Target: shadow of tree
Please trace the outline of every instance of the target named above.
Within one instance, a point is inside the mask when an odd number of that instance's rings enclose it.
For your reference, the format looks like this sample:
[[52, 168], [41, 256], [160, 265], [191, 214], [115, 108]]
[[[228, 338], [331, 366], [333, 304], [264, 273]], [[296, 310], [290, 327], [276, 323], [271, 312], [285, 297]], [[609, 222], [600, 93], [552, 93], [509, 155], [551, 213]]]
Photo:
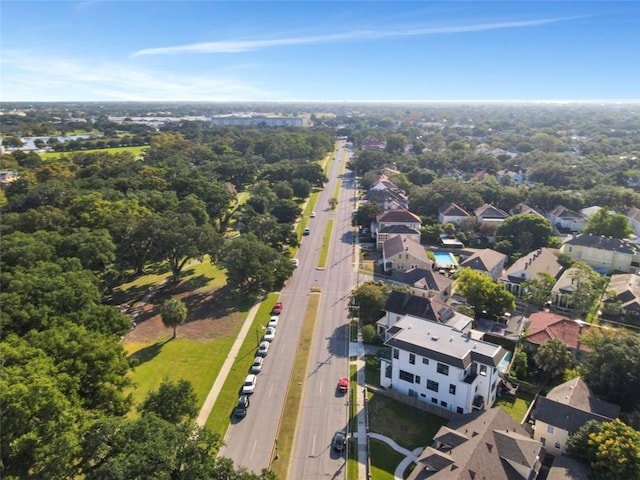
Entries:
[[149, 361], [156, 357], [160, 352], [165, 344], [172, 340], [171, 338], [165, 340], [157, 342], [141, 349], [128, 356], [129, 363], [134, 367], [140, 365]]

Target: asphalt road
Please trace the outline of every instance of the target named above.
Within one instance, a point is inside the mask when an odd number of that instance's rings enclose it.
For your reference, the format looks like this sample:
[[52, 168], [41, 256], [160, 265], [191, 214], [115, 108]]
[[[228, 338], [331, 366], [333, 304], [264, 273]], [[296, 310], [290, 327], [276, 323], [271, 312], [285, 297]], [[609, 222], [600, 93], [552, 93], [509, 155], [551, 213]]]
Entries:
[[[290, 478], [332, 477], [338, 472], [346, 470], [343, 457], [330, 453], [329, 445], [334, 432], [346, 426], [347, 411], [346, 398], [335, 394], [338, 378], [348, 374], [347, 339], [348, 296], [355, 281], [352, 253], [351, 214], [354, 203], [353, 179], [349, 176], [344, 178], [335, 212], [330, 211], [329, 204], [348, 154], [343, 148], [344, 142], [340, 142], [340, 147], [328, 175], [329, 179], [316, 204], [317, 216], [309, 221], [311, 233], [303, 238], [298, 254], [300, 264], [281, 293], [280, 299], [284, 304], [275, 339], [272, 343], [256, 386], [246, 418], [232, 421], [227, 433], [221, 455], [233, 459], [236, 465], [258, 473], [271, 464], [276, 453], [276, 438], [304, 316], [312, 288], [319, 287], [322, 296], [308, 369]], [[321, 271], [316, 268], [327, 222], [330, 217], [334, 217], [334, 227], [327, 269]], [[294, 368], [308, 368], [297, 364]]]

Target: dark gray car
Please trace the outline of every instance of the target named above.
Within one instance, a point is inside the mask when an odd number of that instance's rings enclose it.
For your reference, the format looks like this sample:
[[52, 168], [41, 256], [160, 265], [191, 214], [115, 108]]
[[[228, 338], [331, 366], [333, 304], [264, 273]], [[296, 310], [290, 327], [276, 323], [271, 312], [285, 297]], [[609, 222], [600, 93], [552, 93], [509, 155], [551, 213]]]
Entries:
[[248, 408], [250, 404], [250, 400], [248, 395], [242, 395], [239, 399], [237, 405], [234, 410], [234, 416], [241, 418], [243, 418], [246, 416]]

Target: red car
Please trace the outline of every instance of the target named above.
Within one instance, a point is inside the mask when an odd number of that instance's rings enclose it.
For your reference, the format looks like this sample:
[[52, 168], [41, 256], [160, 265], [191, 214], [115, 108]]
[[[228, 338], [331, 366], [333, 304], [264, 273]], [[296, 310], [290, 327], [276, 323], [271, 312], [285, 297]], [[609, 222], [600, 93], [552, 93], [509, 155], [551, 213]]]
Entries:
[[282, 312], [283, 306], [282, 302], [277, 302], [273, 308], [272, 311], [272, 313], [278, 315]]
[[349, 383], [348, 378], [344, 377], [340, 379], [338, 384], [338, 388], [340, 392], [345, 393], [348, 391], [348, 387]]

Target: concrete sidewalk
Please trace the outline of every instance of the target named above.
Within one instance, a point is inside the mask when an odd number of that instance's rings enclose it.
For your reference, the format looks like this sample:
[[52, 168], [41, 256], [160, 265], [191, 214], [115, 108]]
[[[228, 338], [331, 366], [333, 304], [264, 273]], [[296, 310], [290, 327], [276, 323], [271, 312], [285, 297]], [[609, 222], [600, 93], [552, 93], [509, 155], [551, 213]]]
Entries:
[[357, 368], [356, 406], [357, 416], [357, 451], [358, 473], [358, 480], [367, 480], [368, 476], [368, 456], [367, 433], [365, 402], [364, 396], [366, 395], [365, 384], [365, 356], [364, 345], [360, 341], [356, 342], [350, 342], [349, 349], [349, 357], [356, 357], [355, 363]]
[[200, 411], [196, 420], [197, 425], [201, 426], [205, 425], [219, 394], [236, 359], [240, 349], [249, 331], [261, 303], [256, 303], [250, 310], [239, 333], [230, 350], [228, 355], [219, 372], [214, 382]]

